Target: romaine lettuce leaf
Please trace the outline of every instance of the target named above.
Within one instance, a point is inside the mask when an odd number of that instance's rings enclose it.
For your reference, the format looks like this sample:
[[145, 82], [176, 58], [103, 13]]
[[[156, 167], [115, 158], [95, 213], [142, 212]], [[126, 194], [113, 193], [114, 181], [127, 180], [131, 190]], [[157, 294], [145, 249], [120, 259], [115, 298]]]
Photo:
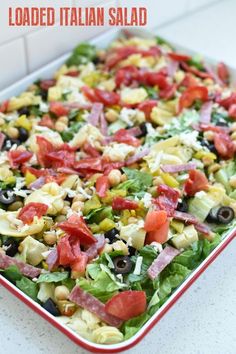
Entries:
[[148, 313], [146, 312], [139, 316], [131, 319], [125, 322], [122, 327], [121, 330], [122, 331], [124, 335], [124, 339], [126, 340], [130, 338], [136, 333], [137, 333], [140, 328], [148, 321], [150, 317]]
[[37, 282], [38, 283], [44, 282], [48, 283], [55, 282], [60, 282], [68, 278], [69, 276], [69, 272], [52, 272], [54, 273], [49, 273], [41, 274], [38, 279]]

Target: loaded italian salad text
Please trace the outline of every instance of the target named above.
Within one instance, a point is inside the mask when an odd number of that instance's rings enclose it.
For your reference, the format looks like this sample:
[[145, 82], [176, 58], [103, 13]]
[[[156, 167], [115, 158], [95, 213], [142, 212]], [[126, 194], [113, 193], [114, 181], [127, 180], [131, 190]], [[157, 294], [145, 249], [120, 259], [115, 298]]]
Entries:
[[132, 337], [166, 301], [173, 292], [212, 251], [235, 225], [236, 199], [236, 93], [230, 85], [230, 76], [226, 66], [221, 62], [215, 70], [206, 65], [201, 57], [191, 57], [177, 52], [161, 38], [145, 39], [131, 37], [115, 40], [107, 50], [99, 50], [87, 43], [80, 44], [52, 79], [36, 81], [25, 93], [1, 103], [0, 111], [0, 273], [59, 320], [88, 340], [102, 344], [114, 344]]

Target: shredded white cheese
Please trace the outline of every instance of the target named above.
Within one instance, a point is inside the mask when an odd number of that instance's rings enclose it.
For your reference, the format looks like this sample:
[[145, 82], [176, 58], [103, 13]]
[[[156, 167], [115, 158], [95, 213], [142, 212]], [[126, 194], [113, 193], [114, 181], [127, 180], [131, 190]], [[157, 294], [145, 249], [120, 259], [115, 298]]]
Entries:
[[136, 261], [135, 268], [133, 272], [133, 274], [138, 275], [142, 274], [141, 273], [141, 269], [143, 260], [143, 257], [142, 256], [138, 256]]

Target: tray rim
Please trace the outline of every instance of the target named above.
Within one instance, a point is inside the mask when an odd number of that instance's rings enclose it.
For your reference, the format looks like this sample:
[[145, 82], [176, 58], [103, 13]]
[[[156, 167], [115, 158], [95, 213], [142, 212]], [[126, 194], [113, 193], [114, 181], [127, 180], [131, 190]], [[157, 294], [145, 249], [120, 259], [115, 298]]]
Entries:
[[[118, 344], [108, 345], [97, 344], [87, 340], [72, 330], [67, 326], [58, 321], [56, 317], [53, 316], [45, 310], [38, 304], [26, 295], [0, 274], [0, 284], [39, 315], [68, 337], [78, 345], [91, 352], [98, 353], [117, 353], [131, 348], [141, 341], [143, 337], [147, 335], [150, 330], [158, 323], [165, 314], [178, 300], [186, 291], [220, 254], [233, 240], [236, 236], [236, 228], [230, 230], [221, 242], [212, 252], [190, 275], [174, 292], [166, 302], [162, 306], [147, 322], [134, 336], [127, 340]], [[23, 78], [0, 92], [0, 101], [4, 100], [21, 92], [34, 81], [41, 77], [46, 78], [53, 74], [58, 67], [67, 59], [70, 54], [69, 52]], [[103, 47], [124, 32], [120, 29], [113, 29], [99, 35], [88, 41], [93, 44]], [[152, 32], [142, 29], [130, 29], [127, 31], [133, 35], [144, 37], [153, 37]], [[198, 53], [178, 44], [168, 40], [174, 47], [187, 53], [193, 55]], [[204, 60], [215, 68], [217, 61], [204, 55]], [[236, 70], [229, 66], [232, 75], [236, 79]]]

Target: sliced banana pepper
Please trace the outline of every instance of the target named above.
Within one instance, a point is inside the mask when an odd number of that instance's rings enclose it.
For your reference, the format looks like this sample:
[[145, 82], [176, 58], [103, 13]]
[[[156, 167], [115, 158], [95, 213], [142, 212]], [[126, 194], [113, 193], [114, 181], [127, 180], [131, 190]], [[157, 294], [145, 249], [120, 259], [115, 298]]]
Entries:
[[29, 235], [33, 235], [38, 233], [41, 232], [44, 226], [44, 219], [42, 218], [34, 217], [34, 218], [33, 222], [29, 225], [24, 225], [22, 221], [18, 219], [17, 220], [18, 211], [14, 212], [5, 212], [0, 214], [0, 234], [3, 235], [15, 237], [24, 237]]

